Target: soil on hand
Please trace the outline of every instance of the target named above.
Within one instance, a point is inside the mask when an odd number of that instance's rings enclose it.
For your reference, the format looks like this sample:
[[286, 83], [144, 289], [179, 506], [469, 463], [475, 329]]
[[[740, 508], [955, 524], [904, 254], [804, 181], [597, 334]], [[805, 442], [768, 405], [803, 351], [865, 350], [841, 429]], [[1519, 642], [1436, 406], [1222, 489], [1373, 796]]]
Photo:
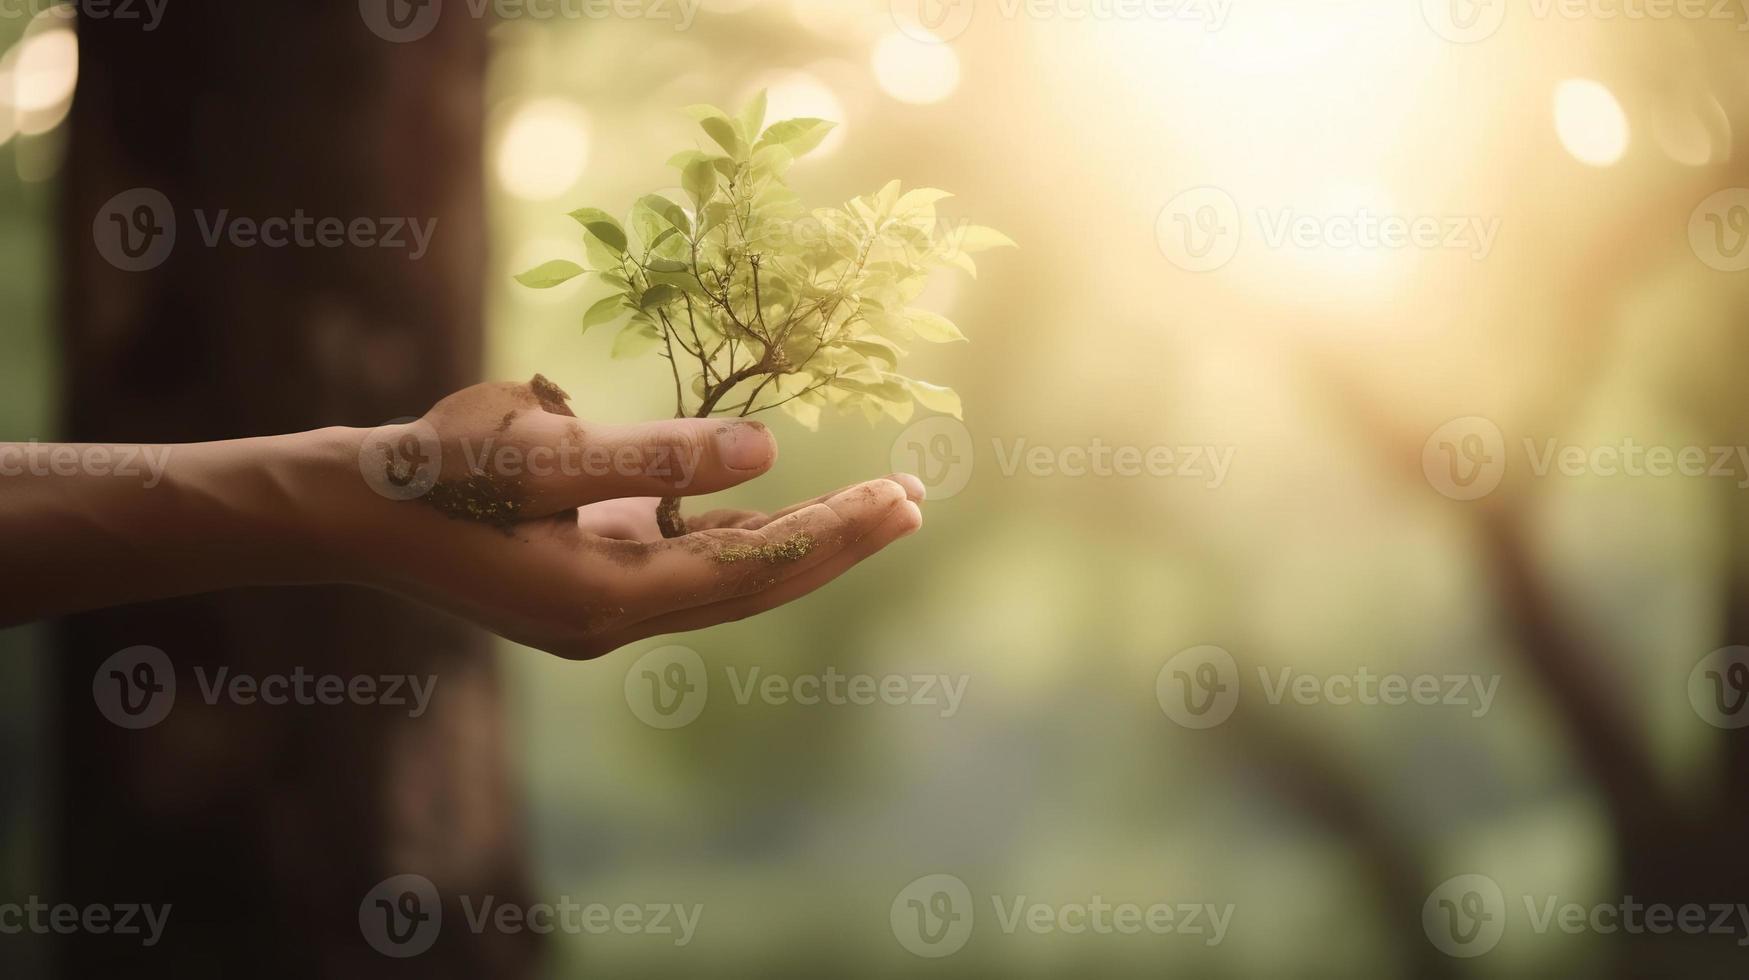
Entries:
[[815, 544], [814, 537], [804, 532], [799, 532], [781, 542], [759, 546], [732, 546], [717, 553], [714, 560], [726, 564], [749, 560], [758, 560], [773, 564], [795, 561], [804, 557], [812, 551]]

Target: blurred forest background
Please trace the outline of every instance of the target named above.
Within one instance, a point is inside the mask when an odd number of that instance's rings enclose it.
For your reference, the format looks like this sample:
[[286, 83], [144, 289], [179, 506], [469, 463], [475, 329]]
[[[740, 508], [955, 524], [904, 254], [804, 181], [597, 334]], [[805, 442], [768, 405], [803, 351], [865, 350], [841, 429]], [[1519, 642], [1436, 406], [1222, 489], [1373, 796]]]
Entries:
[[[915, 375], [952, 384], [964, 396], [973, 465], [963, 491], [927, 505], [925, 530], [848, 579], [774, 615], [565, 664], [530, 650], [502, 649], [506, 716], [530, 839], [531, 895], [545, 900], [699, 902], [706, 907], [689, 946], [651, 935], [553, 936], [545, 969], [556, 975], [1738, 976], [1747, 954], [1734, 937], [1568, 935], [1530, 930], [1519, 896], [1559, 895], [1565, 902], [1737, 902], [1749, 898], [1741, 814], [1749, 806], [1749, 744], [1707, 722], [1690, 697], [1690, 675], [1711, 650], [1749, 641], [1744, 478], [1535, 475], [1519, 445], [1743, 444], [1744, 280], [1698, 255], [1689, 235], [1696, 208], [1719, 190], [1748, 185], [1749, 45], [1741, 21], [1563, 18], [1518, 9], [1491, 36], [1455, 44], [1401, 0], [1237, 0], [1218, 30], [1195, 18], [1003, 17], [1000, 3], [980, 3], [968, 28], [934, 45], [901, 31], [890, 4], [855, 0], [708, 0], [684, 31], [671, 16], [541, 21], [515, 17], [492, 26], [484, 157], [488, 202], [486, 377], [546, 373], [586, 419], [658, 418], [672, 410], [665, 366], [609, 360], [612, 334], [577, 329], [598, 288], [580, 283], [534, 293], [509, 278], [555, 255], [584, 258], [576, 224], [564, 212], [593, 205], [622, 215], [637, 195], [677, 183], [662, 161], [696, 138], [679, 108], [770, 93], [771, 117], [822, 115], [841, 124], [791, 182], [809, 201], [835, 203], [896, 179], [957, 192], [940, 210], [1009, 232], [1022, 248], [980, 256], [980, 278], [944, 272], [919, 303], [954, 318], [971, 342], [916, 352]], [[27, 111], [19, 68], [29, 28], [1, 19], [0, 83], [13, 87], [13, 122], [0, 115], [0, 439], [54, 438], [57, 367], [51, 306], [61, 97]], [[0, 631], [0, 887], [7, 895], [44, 891], [39, 843], [51, 773], [43, 630]], [[784, 452], [771, 476], [724, 497], [729, 503], [772, 506], [890, 470], [900, 426], [829, 416], [818, 435], [771, 420]], [[1003, 935], [988, 896], [1236, 907], [1226, 940], [1215, 947], [1189, 936]], [[1255, 669], [1486, 676], [1500, 679], [1493, 708], [1268, 704]], [[963, 707], [947, 718], [933, 707], [736, 704], [723, 673], [925, 673], [967, 678]], [[1484, 255], [1461, 249], [1272, 247], [1254, 212], [1458, 217], [1498, 224]], [[1217, 447], [1234, 451], [1231, 473], [1217, 487], [1200, 479], [1004, 474], [1001, 453], [1028, 445]], [[698, 651], [711, 672], [710, 701], [696, 722], [671, 732], [649, 728], [628, 708], [625, 673], [644, 650], [679, 641]], [[907, 952], [888, 925], [893, 897], [916, 877], [956, 874], [971, 887], [979, 919], [969, 944], [941, 961]], [[1505, 938], [1473, 961], [1448, 958], [1428, 940], [1422, 903], [1442, 881], [1464, 873], [1494, 878], [1508, 898]], [[1232, 653], [1244, 693], [1226, 725], [1195, 732], [1164, 713], [1155, 691], [1176, 652], [1209, 643]], [[1224, 267], [1200, 274], [1177, 266], [1162, 244], [1162, 210], [1183, 191], [1208, 185], [1238, 202], [1245, 237]], [[1506, 478], [1479, 501], [1442, 494], [1422, 465], [1425, 442], [1450, 419], [1486, 417], [1505, 435]]]

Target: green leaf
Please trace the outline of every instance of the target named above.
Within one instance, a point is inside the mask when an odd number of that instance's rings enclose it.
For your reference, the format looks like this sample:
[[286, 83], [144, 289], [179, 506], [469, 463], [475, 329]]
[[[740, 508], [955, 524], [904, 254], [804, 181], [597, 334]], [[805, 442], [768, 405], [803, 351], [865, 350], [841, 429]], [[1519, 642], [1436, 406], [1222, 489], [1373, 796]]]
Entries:
[[962, 403], [958, 394], [950, 388], [912, 379], [905, 379], [906, 385], [919, 403], [931, 410], [939, 413], [946, 414], [963, 421]]
[[899, 355], [903, 352], [890, 342], [872, 337], [851, 341], [846, 344], [849, 348], [861, 354], [870, 360], [883, 362], [890, 369], [896, 368]]
[[[794, 154], [784, 145], [768, 145], [757, 150], [752, 157], [751, 165], [755, 178], [780, 177], [787, 171], [794, 158]], [[788, 191], [774, 183], [761, 194], [760, 204], [765, 205], [776, 203], [771, 195], [780, 190]]]
[[740, 160], [744, 155], [744, 144], [734, 124], [724, 117], [714, 116], [700, 120], [700, 127], [720, 146], [733, 157]]
[[624, 259], [623, 253], [614, 250], [600, 240], [595, 234], [586, 233], [583, 237], [584, 247], [589, 268], [597, 271], [618, 273], [623, 269]]
[[696, 208], [702, 209], [714, 194], [717, 184], [718, 173], [713, 164], [702, 156], [688, 163], [682, 173], [682, 185], [687, 194], [692, 198]]
[[919, 209], [931, 206], [940, 200], [954, 196], [950, 193], [942, 190], [931, 188], [917, 188], [903, 194], [898, 200], [894, 208], [894, 214], [906, 214]]
[[624, 327], [616, 337], [609, 356], [617, 359], [633, 357], [647, 352], [655, 348], [660, 341], [659, 328], [647, 319], [635, 319]]
[[667, 284], [693, 295], [702, 300], [709, 300], [704, 288], [699, 282], [689, 271], [667, 272], [651, 270], [647, 272], [647, 277], [652, 285], [660, 283]]
[[901, 182], [895, 179], [888, 182], [874, 197], [877, 206], [876, 210], [882, 214], [891, 214], [900, 197]]
[[551, 288], [571, 280], [585, 271], [580, 265], [567, 260], [553, 260], [515, 276], [516, 281], [527, 287], [541, 289]]
[[715, 105], [699, 103], [684, 107], [681, 111], [698, 123], [708, 118], [727, 118], [727, 114]]
[[626, 251], [627, 241], [625, 233], [619, 222], [605, 212], [594, 208], [583, 208], [570, 212], [570, 216], [581, 224], [590, 234], [617, 254], [622, 254]]
[[778, 409], [792, 417], [805, 428], [811, 431], [817, 431], [821, 413], [819, 407], [805, 402], [799, 398], [784, 402]]
[[622, 296], [616, 294], [603, 298], [592, 305], [584, 315], [581, 328], [585, 331], [592, 327], [611, 322], [627, 312]]
[[742, 110], [740, 120], [744, 132], [750, 135], [759, 133], [763, 125], [767, 107], [767, 90], [761, 89]]
[[783, 145], [794, 157], [801, 157], [817, 147], [836, 125], [832, 122], [816, 118], [797, 118], [776, 123], [767, 129], [759, 141], [760, 146]]
[[689, 268], [685, 262], [675, 259], [656, 257], [648, 260], [644, 263], [645, 269], [650, 271], [668, 273], [684, 272]]
[[[685, 210], [679, 205], [660, 195], [650, 194], [642, 197], [638, 200], [637, 205], [646, 209], [662, 218], [666, 222], [683, 234], [691, 235], [691, 223]], [[652, 246], [657, 243], [653, 241]]]
[[675, 286], [664, 283], [657, 283], [645, 290], [639, 299], [639, 306], [646, 311], [678, 299], [682, 293]]
[[963, 341], [967, 339], [959, 329], [948, 319], [940, 315], [929, 311], [914, 309], [907, 309], [905, 315], [908, 325], [919, 338], [929, 342], [940, 343]]
[[666, 165], [684, 171], [686, 167], [696, 161], [706, 159], [707, 155], [697, 150], [686, 150], [675, 154], [666, 161]]
[[954, 250], [946, 253], [942, 256], [943, 262], [963, 270], [973, 278], [977, 278], [977, 268], [975, 262], [967, 252]]
[[978, 252], [1000, 247], [1018, 247], [1014, 241], [1004, 234], [992, 228], [978, 225], [967, 225], [955, 238], [953, 245], [961, 252]]

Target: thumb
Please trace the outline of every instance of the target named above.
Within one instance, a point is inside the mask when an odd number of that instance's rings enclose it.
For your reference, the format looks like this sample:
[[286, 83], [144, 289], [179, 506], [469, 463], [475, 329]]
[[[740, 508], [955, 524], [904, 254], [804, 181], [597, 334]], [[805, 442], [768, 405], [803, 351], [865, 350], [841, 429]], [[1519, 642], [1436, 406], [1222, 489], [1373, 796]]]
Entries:
[[676, 419], [623, 425], [586, 425], [583, 436], [590, 457], [599, 464], [575, 486], [578, 504], [625, 497], [701, 495], [736, 486], [768, 471], [777, 457], [776, 441], [763, 423], [741, 419]]

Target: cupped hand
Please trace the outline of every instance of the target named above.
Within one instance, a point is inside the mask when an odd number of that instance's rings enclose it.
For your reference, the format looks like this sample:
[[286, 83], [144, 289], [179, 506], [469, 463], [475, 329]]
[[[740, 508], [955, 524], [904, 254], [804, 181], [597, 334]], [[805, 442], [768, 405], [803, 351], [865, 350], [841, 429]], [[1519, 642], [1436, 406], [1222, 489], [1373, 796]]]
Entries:
[[649, 636], [694, 630], [755, 615], [812, 592], [921, 525], [922, 483], [906, 473], [864, 482], [770, 513], [718, 509], [688, 518], [684, 536], [663, 540], [654, 519], [658, 497], [708, 494], [740, 484], [769, 471], [778, 451], [766, 427], [748, 420], [682, 419], [627, 425], [603, 425], [576, 419], [559, 389], [538, 376], [531, 383], [481, 383], [450, 396], [417, 421], [369, 431], [329, 432], [341, 455], [357, 460], [349, 480], [328, 479], [305, 495], [319, 501], [331, 549], [355, 581], [399, 592], [471, 620], [507, 638], [571, 659], [590, 659]]

